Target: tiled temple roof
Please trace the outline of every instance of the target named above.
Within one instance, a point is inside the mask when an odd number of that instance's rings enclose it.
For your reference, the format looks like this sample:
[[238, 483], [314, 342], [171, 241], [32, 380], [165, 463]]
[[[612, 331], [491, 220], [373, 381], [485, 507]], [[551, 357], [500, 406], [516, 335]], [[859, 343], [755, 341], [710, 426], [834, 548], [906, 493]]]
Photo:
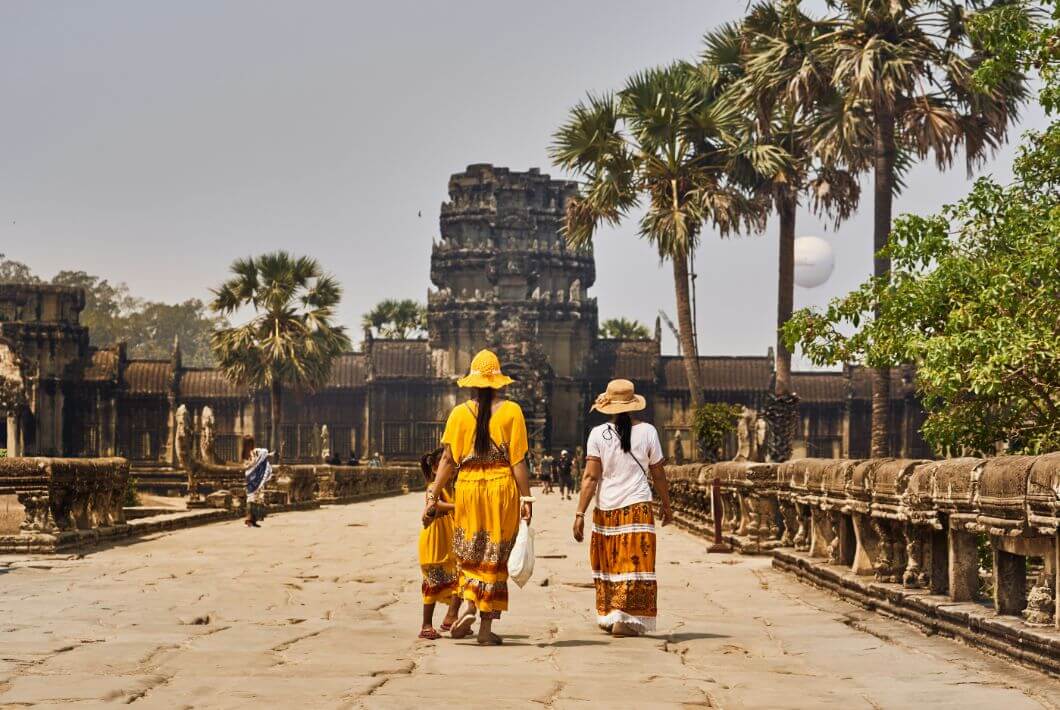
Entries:
[[118, 378], [119, 355], [117, 350], [107, 349], [98, 349], [91, 352], [90, 358], [83, 371], [83, 379], [88, 382], [115, 382]]
[[180, 380], [180, 397], [185, 398], [244, 398], [248, 396], [248, 392], [246, 388], [235, 385], [217, 369], [195, 368], [197, 369], [185, 369]]
[[373, 378], [391, 378], [428, 377], [433, 376], [428, 340], [374, 340], [369, 347], [368, 354]]
[[[700, 356], [700, 369], [702, 385], [707, 391], [723, 391], [727, 392], [755, 390], [760, 391], [768, 390], [772, 377], [772, 360], [767, 356]], [[662, 357], [663, 363], [662, 387], [672, 390], [687, 389], [688, 385], [683, 359], [675, 356]]]
[[171, 361], [137, 360], [127, 362], [123, 373], [126, 389], [130, 394], [141, 395], [155, 395], [164, 394], [168, 392], [172, 376]]
[[848, 382], [846, 374], [842, 372], [835, 372], [821, 371], [819, 372], [792, 372], [792, 387], [802, 402], [811, 403], [833, 403], [846, 401]]
[[650, 381], [655, 379], [658, 360], [658, 344], [653, 340], [634, 340], [598, 339], [595, 345], [594, 352], [596, 363], [594, 375], [599, 374], [601, 379], [610, 379], [621, 378], [642, 381]]
[[329, 388], [335, 388], [348, 389], [363, 386], [366, 380], [367, 358], [363, 353], [345, 353], [337, 358], [333, 363], [327, 386]]

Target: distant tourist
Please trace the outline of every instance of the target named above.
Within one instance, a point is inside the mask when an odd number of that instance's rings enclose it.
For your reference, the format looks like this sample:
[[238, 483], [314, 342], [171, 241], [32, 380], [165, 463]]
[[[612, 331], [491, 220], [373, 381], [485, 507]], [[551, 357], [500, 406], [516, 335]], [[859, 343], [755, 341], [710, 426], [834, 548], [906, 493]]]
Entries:
[[341, 465], [341, 457], [336, 451], [328, 457], [326, 462], [328, 465], [337, 466]]
[[542, 458], [541, 471], [541, 477], [543, 485], [542, 494], [549, 494], [553, 492], [553, 487], [555, 460], [551, 454], [547, 454]]
[[574, 489], [573, 474], [572, 472], [573, 460], [568, 450], [562, 450], [559, 458], [556, 463], [556, 467], [558, 471], [561, 498], [568, 500], [571, 499]]
[[350, 457], [347, 462], [347, 466], [359, 466], [360, 462], [359, 458], [356, 452], [352, 452]]
[[272, 475], [272, 468], [269, 460], [270, 454], [267, 449], [255, 448], [255, 442], [253, 436], [245, 435], [242, 440], [241, 460], [245, 468], [245, 476], [247, 493], [245, 525], [253, 527], [260, 527], [259, 523], [264, 517], [264, 495], [265, 487]]
[[632, 418], [631, 413], [643, 410], [646, 405], [644, 397], [636, 394], [632, 382], [619, 379], [609, 383], [606, 391], [597, 398], [593, 409], [611, 416], [611, 421], [593, 428], [587, 442], [585, 471], [573, 527], [573, 536], [577, 542], [583, 541], [585, 512], [595, 495], [595, 504], [590, 552], [590, 559], [596, 592], [597, 620], [601, 628], [615, 636], [637, 636], [655, 630], [657, 611], [657, 585], [655, 569], [656, 543], [652, 505], [652, 482], [660, 500], [663, 526], [668, 525], [672, 519], [662, 448], [657, 430], [650, 424]]
[[380, 452], [375, 452], [370, 459], [368, 463], [368, 467], [382, 467], [383, 463], [383, 458]]
[[451, 632], [454, 639], [470, 635], [477, 613], [481, 620], [477, 640], [480, 645], [499, 645], [502, 639], [492, 632], [492, 622], [508, 609], [507, 561], [518, 531], [520, 518], [531, 521], [533, 499], [530, 495], [529, 476], [525, 458], [528, 451], [528, 438], [523, 412], [517, 404], [501, 397], [498, 391], [514, 381], [502, 373], [497, 355], [485, 349], [474, 356], [468, 375], [457, 382], [459, 386], [475, 390], [473, 400], [458, 404], [449, 415], [442, 441], [445, 448], [433, 484], [428, 487], [425, 516], [435, 509], [441, 492], [456, 473], [454, 546], [460, 569], [460, 594], [468, 603]]
[[[424, 514], [422, 521], [423, 527], [419, 537], [418, 551], [422, 577], [423, 618], [419, 638], [433, 640], [441, 637], [433, 625], [434, 610], [437, 603], [448, 604], [448, 611], [440, 627], [443, 632], [449, 632], [457, 619], [460, 603], [458, 591], [458, 570], [453, 545], [453, 505], [449, 487], [439, 490], [433, 509]], [[439, 448], [422, 456], [420, 462], [425, 481], [429, 485], [434, 479], [444, 449]]]

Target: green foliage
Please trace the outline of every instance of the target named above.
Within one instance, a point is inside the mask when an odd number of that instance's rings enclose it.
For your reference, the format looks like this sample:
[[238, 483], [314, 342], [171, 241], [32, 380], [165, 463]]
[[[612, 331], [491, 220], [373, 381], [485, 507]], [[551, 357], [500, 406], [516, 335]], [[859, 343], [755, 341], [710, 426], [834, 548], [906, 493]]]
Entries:
[[988, 178], [979, 179], [967, 198], [932, 217], [905, 216], [897, 220], [887, 252], [894, 264], [890, 282], [872, 279], [822, 312], [803, 310], [784, 328], [789, 344], [799, 343], [816, 364], [859, 361], [878, 367], [913, 361], [917, 366], [917, 385], [929, 414], [922, 434], [941, 450], [993, 452], [998, 441], [1007, 444], [1010, 450], [1034, 453], [1060, 448], [1060, 292], [1060, 123], [1054, 123], [1043, 135], [1031, 135], [1015, 163], [1015, 183], [1005, 187]]
[[[224, 325], [224, 321], [211, 315], [206, 305], [200, 299], [191, 299], [174, 305], [135, 298], [124, 283], [114, 283], [83, 271], [64, 270], [57, 273], [51, 280], [52, 284], [85, 289], [86, 305], [81, 314], [80, 322], [89, 328], [90, 341], [94, 346], [103, 347], [125, 341], [130, 357], [159, 359], [170, 357], [175, 338], [179, 337], [185, 365], [208, 366], [214, 364], [209, 342], [213, 331]], [[4, 259], [0, 254], [0, 283], [42, 283], [24, 263]]]
[[426, 330], [426, 307], [412, 299], [386, 299], [376, 304], [373, 309], [364, 315], [362, 319], [362, 327], [369, 329], [378, 337], [398, 339], [405, 339], [411, 336], [420, 335]]
[[131, 475], [127, 480], [123, 496], [123, 507], [136, 507], [142, 505], [141, 499], [137, 490], [138, 479], [134, 478]]
[[1002, 4], [970, 17], [968, 23], [970, 35], [990, 55], [975, 69], [974, 78], [977, 85], [985, 90], [990, 90], [1003, 82], [1006, 75], [1014, 71], [1039, 72], [1043, 85], [1038, 97], [1046, 111], [1052, 113], [1060, 109], [1060, 0], [1051, 0], [1051, 22], [1045, 21], [1043, 9], [1023, 0]]
[[722, 403], [706, 403], [697, 409], [694, 416], [692, 430], [699, 449], [709, 460], [716, 460], [717, 453], [723, 445], [726, 437], [730, 432], [734, 431], [743, 410], [742, 406]]
[[638, 321], [621, 317], [608, 319], [604, 321], [600, 324], [599, 334], [601, 338], [622, 339], [627, 340], [646, 339], [650, 338], [649, 329]]
[[252, 313], [251, 319], [239, 326], [221, 328], [212, 335], [211, 346], [219, 366], [232, 381], [255, 388], [268, 388], [275, 384], [293, 386], [298, 389], [312, 389], [323, 385], [329, 374], [333, 360], [352, 346], [344, 327], [334, 325], [333, 320], [341, 295], [341, 287], [333, 277], [324, 273], [316, 260], [306, 257], [296, 257], [281, 251], [235, 261], [230, 268], [234, 276], [213, 291], [214, 298], [209, 307], [216, 313], [227, 318], [248, 310]]
[[3, 253], [0, 253], [0, 284], [40, 283], [40, 279], [33, 273], [29, 266], [24, 263], [7, 259]]
[[0, 458], [6, 458], [8, 453], [6, 448], [2, 448], [1, 450], [0, 448]]

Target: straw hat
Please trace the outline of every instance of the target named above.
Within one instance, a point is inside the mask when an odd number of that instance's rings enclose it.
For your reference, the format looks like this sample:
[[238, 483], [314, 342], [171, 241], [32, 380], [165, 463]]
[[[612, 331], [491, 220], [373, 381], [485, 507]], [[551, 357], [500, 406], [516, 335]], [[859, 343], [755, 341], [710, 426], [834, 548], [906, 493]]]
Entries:
[[646, 408], [646, 401], [643, 396], [636, 394], [633, 382], [625, 379], [616, 379], [608, 383], [606, 391], [598, 396], [590, 411], [595, 410], [605, 414], [617, 414], [642, 410]]
[[502, 373], [498, 357], [492, 351], [484, 349], [477, 353], [471, 363], [469, 374], [457, 381], [458, 386], [470, 388], [492, 388], [497, 389], [511, 384], [515, 381]]

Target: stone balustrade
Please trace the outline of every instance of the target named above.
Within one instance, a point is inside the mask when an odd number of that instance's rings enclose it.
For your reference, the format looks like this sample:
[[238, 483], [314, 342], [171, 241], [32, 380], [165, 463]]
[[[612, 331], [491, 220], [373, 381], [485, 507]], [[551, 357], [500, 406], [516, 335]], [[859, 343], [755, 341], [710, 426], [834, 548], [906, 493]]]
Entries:
[[75, 459], [48, 458], [0, 458], [0, 494], [16, 495], [25, 512], [18, 535], [0, 535], [0, 547], [30, 551], [50, 551], [74, 546], [85, 536], [120, 535], [125, 522], [123, 502], [129, 475], [129, 463], [121, 458]]
[[711, 484], [719, 480], [723, 529], [729, 542], [745, 553], [771, 552], [775, 566], [863, 604], [1054, 672], [1060, 672], [1060, 617], [1056, 615], [1060, 517], [1060, 452], [1036, 457], [959, 458], [937, 461], [886, 458], [862, 460], [800, 459], [778, 464], [731, 462], [667, 467], [676, 522], [696, 534], [707, 536], [712, 532]]
[[[273, 476], [266, 487], [265, 500], [270, 507], [291, 506], [325, 503], [342, 503], [397, 493], [410, 488], [421, 487], [419, 469], [390, 466], [383, 467], [279, 464], [275, 466]], [[241, 508], [246, 502], [245, 479], [242, 466], [206, 464], [196, 460], [188, 465], [189, 507], [206, 507], [211, 505], [210, 496], [220, 493], [228, 495], [212, 504]]]

